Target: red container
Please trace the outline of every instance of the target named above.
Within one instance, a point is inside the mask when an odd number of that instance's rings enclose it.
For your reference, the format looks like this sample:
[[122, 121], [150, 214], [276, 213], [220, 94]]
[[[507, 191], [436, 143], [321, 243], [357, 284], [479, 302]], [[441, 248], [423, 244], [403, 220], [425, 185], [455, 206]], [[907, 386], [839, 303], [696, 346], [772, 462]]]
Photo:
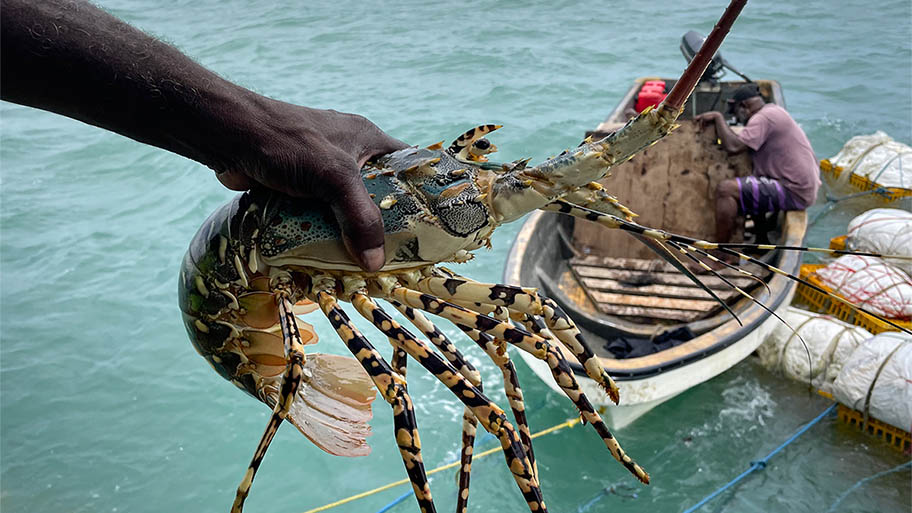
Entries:
[[650, 106], [655, 107], [667, 96], [665, 92], [665, 82], [658, 80], [645, 81], [638, 94], [635, 108], [638, 113]]
[[664, 91], [666, 85], [664, 80], [650, 80], [644, 82], [643, 88], [647, 88], [658, 87], [662, 89]]
[[655, 107], [659, 105], [664, 100], [667, 95], [660, 90], [653, 89], [651, 90], [641, 90], [638, 95], [635, 108], [638, 113], [650, 106]]

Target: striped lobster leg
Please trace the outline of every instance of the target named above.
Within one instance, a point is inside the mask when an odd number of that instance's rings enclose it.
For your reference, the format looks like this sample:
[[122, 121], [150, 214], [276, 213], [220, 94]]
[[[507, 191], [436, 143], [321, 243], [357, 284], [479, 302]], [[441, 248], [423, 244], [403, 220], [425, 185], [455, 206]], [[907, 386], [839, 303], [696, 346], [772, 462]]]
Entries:
[[[441, 331], [419, 311], [395, 301], [389, 302], [398, 310], [433, 343], [469, 382], [481, 391], [483, 390], [480, 373], [471, 363], [467, 361], [445, 334]], [[471, 467], [475, 437], [477, 430], [477, 420], [470, 408], [466, 406], [463, 415], [462, 441], [458, 482], [457, 503], [456, 512], [467, 512]], [[528, 426], [521, 424], [517, 418], [517, 427], [524, 443], [527, 455], [534, 468], [534, 461], [524, 435], [528, 434]]]
[[270, 444], [282, 422], [288, 414], [304, 376], [304, 367], [305, 357], [304, 346], [299, 333], [293, 312], [293, 306], [284, 293], [279, 291], [276, 296], [285, 351], [285, 357], [288, 363], [282, 378], [280, 393], [269, 421], [243, 479], [239, 486], [231, 509], [231, 513], [241, 513], [243, 509], [243, 504], [249, 493], [253, 480]]
[[537, 475], [537, 470], [531, 438], [531, 434], [525, 412], [524, 398], [516, 372], [515, 367], [506, 349], [506, 342], [495, 338], [487, 334], [463, 325], [457, 325], [468, 337], [475, 341], [501, 370], [503, 377], [505, 393], [510, 404], [524, 447]]
[[505, 307], [510, 310], [534, 316], [541, 316], [551, 332], [577, 359], [583, 366], [588, 376], [602, 386], [616, 405], [619, 400], [619, 391], [616, 384], [603, 367], [571, 318], [552, 300], [539, 294], [536, 289], [499, 284], [485, 284], [451, 273], [453, 277], [429, 277], [418, 280], [413, 286], [419, 291], [438, 296], [447, 300], [455, 300], [463, 303], [478, 303]]
[[[534, 453], [531, 442], [531, 433], [525, 413], [524, 398], [515, 368], [506, 349], [507, 343], [502, 339], [496, 339], [492, 336], [461, 324], [456, 325], [476, 343], [502, 371], [505, 393], [510, 403], [516, 424], [530, 460], [535, 468]], [[508, 312], [505, 308], [478, 303], [470, 303], [462, 304], [453, 302], [457, 305], [469, 310], [491, 316], [501, 321], [509, 322]], [[412, 310], [416, 313], [420, 311]]]
[[362, 316], [369, 320], [391, 340], [402, 347], [411, 356], [449, 388], [465, 405], [470, 407], [475, 416], [489, 432], [498, 437], [504, 450], [507, 465], [532, 512], [546, 511], [539, 485], [516, 431], [507, 419], [503, 411], [486, 397], [428, 345], [420, 341], [382, 310], [370, 297], [363, 293], [357, 292], [352, 295], [352, 303]]
[[527, 351], [531, 340], [533, 348], [541, 350], [544, 354], [530, 353], [548, 363], [556, 382], [577, 407], [585, 420], [590, 423], [600, 436], [614, 457], [637, 478], [644, 483], [649, 483], [649, 475], [625, 453], [579, 387], [575, 377], [567, 362], [556, 348], [540, 337], [518, 328], [507, 322], [497, 320], [445, 301], [435, 296], [403, 287], [392, 288], [391, 295], [398, 301], [445, 318], [456, 324], [468, 327], [504, 340]]
[[436, 511], [430, 491], [426, 474], [420, 452], [420, 443], [412, 400], [407, 391], [405, 379], [401, 377], [357, 329], [338, 304], [334, 296], [324, 290], [315, 292], [317, 301], [337, 333], [368, 374], [386, 401], [392, 406], [394, 414], [395, 437], [408, 475], [413, 487], [420, 509], [429, 513]]

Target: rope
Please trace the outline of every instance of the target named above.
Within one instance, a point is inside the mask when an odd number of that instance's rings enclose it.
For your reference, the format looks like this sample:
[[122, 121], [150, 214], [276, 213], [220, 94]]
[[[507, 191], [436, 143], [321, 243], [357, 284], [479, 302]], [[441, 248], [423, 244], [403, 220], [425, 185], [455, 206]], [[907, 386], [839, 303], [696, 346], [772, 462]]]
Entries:
[[836, 403], [833, 403], [813, 420], [800, 429], [782, 444], [771, 452], [761, 460], [750, 462], [750, 468], [735, 478], [725, 485], [703, 499], [695, 505], [685, 511], [684, 513], [692, 513], [717, 496], [737, 483], [752, 472], [759, 469], [764, 469], [771, 458], [830, 413], [836, 408]]
[[[875, 188], [875, 189], [854, 193], [839, 197], [829, 194], [829, 192], [825, 193], [827, 203], [821, 208], [809, 222], [809, 227], [815, 225], [820, 218], [827, 214], [837, 206], [839, 202], [858, 197], [874, 194], [878, 194], [885, 198], [889, 198], [890, 190], [882, 186]], [[824, 185], [829, 191], [830, 189], [826, 184], [824, 181]]]
[[870, 408], [870, 401], [873, 394], [873, 390], [880, 375], [888, 362], [901, 347], [905, 345], [904, 344], [901, 338], [897, 344], [889, 354], [884, 358], [876, 372], [867, 392], [865, 399], [863, 413], [864, 413], [862, 430], [867, 432], [868, 425], [870, 418], [869, 412]]
[[[308, 510], [303, 513], [316, 513], [328, 510], [355, 500], [370, 496], [394, 487], [408, 483], [411, 481], [407, 478], [384, 485], [380, 487], [351, 496], [320, 507]], [[580, 418], [574, 418], [538, 432], [531, 436], [532, 439], [542, 436], [566, 427], [572, 427], [581, 422]], [[441, 471], [454, 468], [460, 465], [460, 461], [456, 461], [436, 468], [427, 472], [426, 475], [430, 476]], [[386, 506], [377, 513], [382, 513], [388, 511], [390, 507], [400, 502], [412, 494], [414, 491], [409, 491]], [[502, 447], [496, 447], [473, 456], [476, 460], [494, 453], [502, 451]]]
[[853, 492], [860, 487], [870, 481], [901, 470], [907, 467], [912, 467], [912, 461], [907, 462], [899, 465], [891, 469], [877, 473], [858, 481], [851, 487], [841, 494], [833, 504], [825, 511], [828, 513], [835, 511], [835, 508]]

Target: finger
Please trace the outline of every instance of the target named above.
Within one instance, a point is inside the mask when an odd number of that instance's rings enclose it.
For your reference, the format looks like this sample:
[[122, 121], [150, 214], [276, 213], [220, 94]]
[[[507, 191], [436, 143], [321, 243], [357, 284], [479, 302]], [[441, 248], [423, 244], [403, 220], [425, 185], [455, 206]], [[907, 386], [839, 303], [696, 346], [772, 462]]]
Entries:
[[217, 179], [228, 189], [236, 191], [245, 191], [250, 189], [254, 186], [255, 182], [244, 174], [234, 171], [226, 171], [224, 172], [216, 173]]
[[358, 167], [363, 166], [366, 162], [375, 158], [381, 156], [409, 147], [409, 145], [378, 130], [378, 135], [376, 140], [374, 141], [363, 150], [358, 160]]
[[346, 172], [347, 179], [340, 180], [333, 192], [335, 199], [329, 202], [342, 231], [343, 241], [348, 251], [360, 266], [367, 271], [377, 271], [385, 264], [384, 237], [384, 229], [380, 211], [371, 199], [361, 179], [358, 167]]

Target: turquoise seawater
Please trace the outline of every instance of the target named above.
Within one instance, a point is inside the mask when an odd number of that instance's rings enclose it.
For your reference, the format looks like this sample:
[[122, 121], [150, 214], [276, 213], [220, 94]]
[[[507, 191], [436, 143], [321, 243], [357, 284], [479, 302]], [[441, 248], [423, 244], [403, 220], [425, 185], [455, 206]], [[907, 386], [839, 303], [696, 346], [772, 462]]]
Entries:
[[[189, 345], [177, 307], [177, 270], [188, 243], [207, 214], [232, 196], [204, 166], [57, 115], [4, 103], [0, 107], [0, 263], [2, 270], [0, 318], [0, 412], [2, 472], [0, 507], [5, 513], [227, 511], [270, 412], [217, 376]], [[266, 95], [295, 103], [363, 114], [395, 137], [421, 146], [450, 139], [478, 123], [504, 124], [493, 138], [504, 161], [528, 156], [537, 161], [573, 145], [607, 115], [637, 75], [677, 75], [685, 65], [677, 46], [687, 29], [708, 33], [725, 2], [645, 2], [493, 1], [443, 2], [291, 2], [101, 0], [103, 8], [173, 44], [221, 75]], [[683, 511], [760, 459], [827, 406], [828, 402], [748, 361], [682, 395], [616, 434], [627, 451], [652, 473], [653, 485], [641, 487], [616, 463], [589, 427], [577, 427], [537, 439], [535, 449], [547, 503], [553, 512]], [[852, 2], [751, 1], [722, 47], [724, 56], [748, 76], [781, 81], [790, 111], [805, 129], [820, 158], [833, 155], [850, 136], [884, 130], [900, 141], [912, 143], [912, 4], [907, 0]], [[907, 470], [869, 481], [839, 500], [857, 482], [909, 459], [827, 418], [774, 458], [768, 466], [700, 511], [763, 512], [909, 512], [911, 473]], [[351, 460], [326, 455], [288, 426], [281, 428], [255, 482], [246, 509], [252, 512], [302, 512], [406, 477], [392, 438], [390, 409], [380, 400], [375, 401], [371, 456]], [[428, 469], [454, 460], [458, 453], [461, 409], [443, 386], [413, 364], [410, 378]], [[526, 511], [500, 456], [475, 462], [470, 511]], [[533, 432], [573, 417], [573, 407], [518, 364]], [[494, 248], [459, 270], [482, 281], [498, 281], [517, 223], [494, 235]], [[815, 224], [810, 241], [822, 245], [865, 205], [842, 205]], [[401, 486], [328, 511], [376, 512], [408, 489]], [[453, 510], [456, 485], [452, 470], [434, 475], [431, 484], [440, 511]], [[495, 399], [506, 405], [496, 368], [463, 344]], [[327, 322], [311, 315], [320, 336], [319, 351], [345, 354]], [[390, 511], [416, 511], [411, 497]], [[486, 438], [477, 444], [479, 451], [495, 444]], [[386, 340], [367, 329], [380, 348]]]

